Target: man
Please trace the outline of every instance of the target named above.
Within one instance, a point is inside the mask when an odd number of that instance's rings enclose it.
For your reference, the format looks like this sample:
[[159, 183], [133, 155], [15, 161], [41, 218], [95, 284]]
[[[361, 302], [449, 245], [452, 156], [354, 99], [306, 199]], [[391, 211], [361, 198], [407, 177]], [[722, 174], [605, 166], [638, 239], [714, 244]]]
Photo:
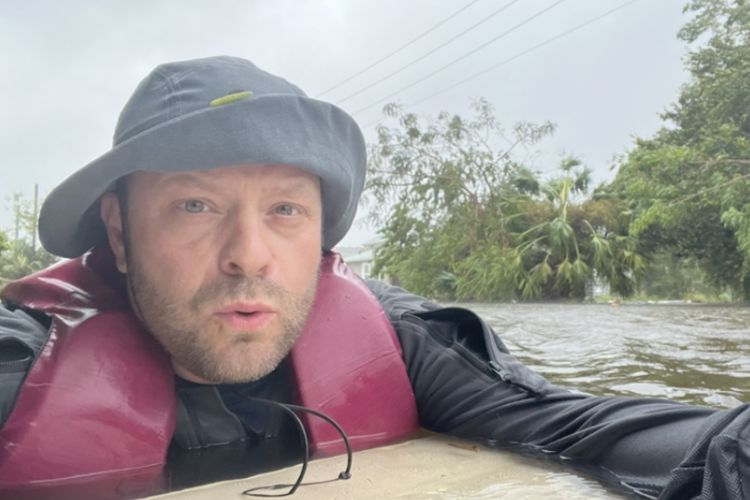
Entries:
[[[40, 237], [48, 251], [75, 259], [5, 287], [0, 314], [0, 351], [5, 369], [0, 394], [2, 412], [0, 484], [11, 486], [132, 470], [162, 463], [168, 448], [200, 449], [247, 441], [260, 445], [276, 438], [292, 448], [299, 431], [270, 410], [276, 402], [297, 402], [335, 417], [359, 449], [406, 436], [419, 425], [430, 430], [509, 445], [594, 466], [637, 493], [664, 498], [745, 498], [750, 497], [750, 407], [721, 411], [656, 400], [591, 397], [558, 389], [514, 360], [488, 326], [469, 310], [446, 309], [379, 282], [367, 282], [368, 291], [328, 253], [349, 229], [364, 182], [365, 146], [355, 121], [333, 105], [307, 98], [301, 90], [239, 58], [218, 57], [160, 65], [139, 85], [120, 116], [112, 150], [71, 176], [49, 195], [40, 215]], [[313, 447], [323, 453], [335, 451], [330, 431], [308, 420]], [[104, 454], [93, 451], [100, 440], [108, 444]], [[64, 417], [64, 430], [54, 423]]]

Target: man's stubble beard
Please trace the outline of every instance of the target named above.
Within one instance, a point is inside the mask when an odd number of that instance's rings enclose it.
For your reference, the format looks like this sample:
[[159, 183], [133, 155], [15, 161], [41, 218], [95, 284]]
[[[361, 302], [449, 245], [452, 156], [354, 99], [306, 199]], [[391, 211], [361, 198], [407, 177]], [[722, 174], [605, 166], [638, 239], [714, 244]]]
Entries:
[[[148, 278], [132, 248], [127, 231], [123, 231], [127, 269], [126, 279], [129, 298], [135, 312], [146, 328], [166, 350], [172, 358], [173, 364], [178, 364], [192, 374], [212, 383], [239, 383], [257, 380], [274, 370], [288, 353], [301, 333], [313, 302], [320, 268], [316, 268], [311, 284], [301, 296], [296, 297], [284, 287], [262, 278], [220, 275], [217, 279], [200, 287], [190, 300], [180, 302], [170, 299], [170, 294]], [[229, 303], [270, 299], [274, 305], [281, 330], [272, 341], [270, 348], [258, 345], [253, 332], [235, 333], [223, 333], [232, 336], [229, 341], [219, 342], [223, 350], [242, 350], [247, 354], [238, 360], [232, 359], [237, 352], [222, 353], [215, 350], [215, 344], [190, 325], [199, 319], [209, 317], [211, 311]], [[221, 331], [213, 330], [209, 335], [222, 335]]]

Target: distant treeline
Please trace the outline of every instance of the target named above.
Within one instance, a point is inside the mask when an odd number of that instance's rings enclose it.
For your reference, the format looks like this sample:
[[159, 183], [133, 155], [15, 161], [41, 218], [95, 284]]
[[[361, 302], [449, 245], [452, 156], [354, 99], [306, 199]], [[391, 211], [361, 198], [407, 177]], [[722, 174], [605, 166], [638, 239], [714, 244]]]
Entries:
[[520, 154], [554, 131], [554, 125], [520, 123], [506, 130], [495, 119], [492, 108], [484, 99], [476, 102], [471, 118], [443, 113], [429, 123], [393, 104], [384, 110], [399, 125], [379, 127], [377, 142], [371, 145], [367, 194], [373, 219], [380, 225], [383, 241], [377, 253], [375, 271], [389, 275], [411, 291], [429, 296], [463, 300], [492, 300], [584, 298], [593, 286], [607, 285], [611, 294], [627, 297], [638, 293], [664, 297], [697, 297], [750, 300], [750, 77], [750, 4], [737, 0], [691, 0], [684, 9], [689, 19], [677, 36], [689, 46], [685, 61], [691, 76], [668, 111], [662, 114], [665, 126], [650, 138], [638, 139], [629, 153], [621, 158], [613, 182], [591, 189], [589, 170], [573, 157], [561, 160], [559, 175], [546, 180], [526, 166]]

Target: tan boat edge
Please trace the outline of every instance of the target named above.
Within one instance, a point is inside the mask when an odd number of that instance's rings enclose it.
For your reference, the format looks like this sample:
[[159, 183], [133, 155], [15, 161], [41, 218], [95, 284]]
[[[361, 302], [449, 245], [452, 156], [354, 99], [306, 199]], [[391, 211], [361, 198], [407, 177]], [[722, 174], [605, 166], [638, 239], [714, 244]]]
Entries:
[[[597, 482], [580, 476], [559, 464], [544, 462], [506, 451], [488, 448], [469, 442], [445, 436], [433, 435], [389, 446], [354, 453], [352, 479], [332, 481], [346, 466], [346, 456], [331, 457], [310, 462], [305, 480], [293, 497], [304, 499], [339, 500], [397, 498], [401, 499], [432, 498], [493, 499], [497, 498], [530, 499], [548, 498], [579, 499], [617, 499], [623, 497], [607, 490]], [[252, 498], [242, 494], [244, 490], [283, 483], [290, 484], [295, 481], [300, 469], [299, 465], [247, 478], [214, 483], [148, 498], [189, 500], [240, 499]], [[258, 493], [281, 493], [286, 490], [263, 490]], [[303, 484], [327, 481], [321, 484]]]

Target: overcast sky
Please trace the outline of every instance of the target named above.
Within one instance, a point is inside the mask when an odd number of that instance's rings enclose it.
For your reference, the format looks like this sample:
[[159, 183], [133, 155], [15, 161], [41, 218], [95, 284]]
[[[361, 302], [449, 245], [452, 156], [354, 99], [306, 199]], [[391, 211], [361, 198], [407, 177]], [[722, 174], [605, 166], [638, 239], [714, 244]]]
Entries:
[[[397, 70], [483, 20], [487, 20], [458, 39], [361, 94], [339, 104], [350, 113], [369, 107], [355, 115], [370, 140], [386, 97], [458, 59], [456, 63], [390, 98], [427, 117], [441, 110], [466, 114], [472, 98], [483, 96], [493, 104], [502, 123], [550, 120], [558, 125], [555, 136], [539, 146], [545, 154], [535, 168], [550, 172], [557, 166], [551, 159], [567, 153], [579, 157], [594, 170], [597, 181], [612, 178], [609, 169], [613, 155], [627, 151], [635, 136], [650, 136], [661, 124], [658, 114], [675, 101], [680, 86], [688, 78], [681, 63], [686, 49], [675, 37], [685, 19], [681, 11], [685, 0], [638, 0], [603, 18], [433, 98], [413, 104], [476, 73], [485, 70], [623, 4], [626, 0], [485, 0], [471, 1], [403, 0], [131, 0], [118, 2], [105, 0], [0, 0], [0, 201], [0, 227], [8, 228], [12, 222], [4, 199], [16, 190], [31, 198], [34, 182], [46, 194], [61, 180], [109, 149], [118, 113], [135, 86], [157, 63], [220, 54], [239, 55], [297, 84], [313, 97], [400, 47], [465, 6], [469, 6], [403, 51], [321, 98], [335, 102]], [[372, 230], [356, 226], [346, 243], [360, 243], [371, 237]], [[501, 38], [468, 56], [464, 55], [497, 36]]]

